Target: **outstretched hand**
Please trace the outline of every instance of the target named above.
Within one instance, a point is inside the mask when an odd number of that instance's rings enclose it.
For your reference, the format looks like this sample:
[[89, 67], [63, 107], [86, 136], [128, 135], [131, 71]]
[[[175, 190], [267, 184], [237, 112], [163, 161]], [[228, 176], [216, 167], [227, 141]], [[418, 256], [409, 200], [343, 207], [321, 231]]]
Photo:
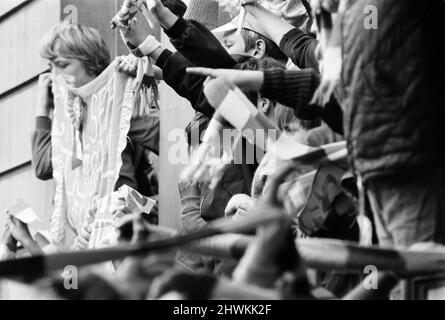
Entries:
[[[131, 54], [129, 55], [116, 57], [115, 62], [116, 70], [122, 73], [124, 73], [130, 76], [136, 77], [139, 65], [139, 58]], [[153, 66], [155, 79], [158, 80], [163, 80], [163, 71], [158, 67], [154, 65]]]
[[[15, 252], [17, 247], [17, 241], [12, 235], [12, 234], [7, 225], [6, 224], [6, 229], [2, 236], [0, 240], [0, 245], [3, 245], [7, 247], [11, 252]], [[2, 261], [1, 257], [0, 260], [1, 261]]]
[[8, 229], [13, 237], [18, 241], [19, 241], [23, 244], [28, 242], [33, 241], [29, 230], [27, 225], [18, 219], [10, 215], [7, 220], [7, 225]]
[[248, 211], [249, 208], [254, 205], [255, 201], [255, 199], [245, 194], [237, 194], [233, 196], [232, 196], [225, 209], [225, 217], [234, 216], [239, 212]]
[[288, 175], [293, 170], [293, 166], [288, 166], [279, 173], [271, 178], [270, 188], [263, 198], [249, 209], [249, 214], [254, 215], [275, 213], [278, 218], [275, 222], [268, 225], [261, 226], [257, 231], [257, 236], [255, 240], [248, 248], [240, 263], [234, 273], [234, 278], [238, 281], [258, 285], [264, 287], [272, 287], [283, 273], [290, 270], [296, 270], [298, 265], [298, 256], [291, 228], [291, 219], [285, 214], [283, 206], [283, 200], [278, 198], [278, 193], [279, 187]]

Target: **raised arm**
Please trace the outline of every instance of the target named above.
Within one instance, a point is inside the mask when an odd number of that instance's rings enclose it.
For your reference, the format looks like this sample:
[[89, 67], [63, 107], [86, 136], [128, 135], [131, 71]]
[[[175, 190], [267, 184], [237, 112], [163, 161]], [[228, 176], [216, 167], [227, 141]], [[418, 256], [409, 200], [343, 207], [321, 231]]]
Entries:
[[39, 87], [39, 92], [36, 111], [36, 127], [32, 135], [32, 160], [36, 176], [42, 180], [48, 180], [53, 178], [52, 155], [51, 132], [51, 120], [50, 115], [53, 103], [49, 92], [51, 83], [50, 74], [47, 73], [40, 76], [38, 85]]
[[278, 16], [268, 11], [260, 5], [252, 4], [245, 4], [246, 11], [254, 17], [257, 21], [261, 21], [261, 25], [272, 39], [280, 48], [298, 67], [303, 69], [308, 68], [312, 68], [318, 72], [319, 67], [316, 52], [318, 41], [313, 37], [283, 20]]
[[237, 63], [229, 54], [209, 29], [197, 21], [184, 19], [175, 15], [159, 1], [154, 11], [174, 47], [187, 59], [192, 63], [198, 66], [217, 68], [231, 68]]
[[32, 134], [31, 144], [32, 146], [32, 161], [35, 172], [37, 178], [43, 180], [49, 180], [53, 178], [53, 170], [51, 158], [52, 158], [51, 130], [51, 119], [46, 117], [37, 117], [36, 120], [36, 128]]
[[145, 30], [143, 25], [134, 20], [130, 22], [128, 30], [121, 31], [127, 44], [131, 47], [138, 48], [139, 54], [151, 57], [156, 61], [156, 65], [163, 71], [163, 77], [165, 82], [171, 87], [181, 96], [189, 101], [194, 109], [210, 117], [214, 114], [214, 109], [208, 104], [202, 90], [203, 84], [205, 79], [196, 75], [187, 74], [186, 68], [196, 66], [178, 52], [173, 53], [160, 43], [152, 36], [149, 34], [149, 30]]
[[293, 109], [297, 117], [303, 119], [309, 119], [320, 118], [328, 124], [331, 129], [340, 134], [343, 134], [343, 116], [342, 109], [334, 98], [323, 108], [313, 104], [311, 100], [316, 90], [320, 83], [320, 75], [312, 69], [296, 70], [279, 70], [253, 71], [248, 71], [221, 69], [195, 68], [189, 68], [188, 73], [215, 78], [220, 77], [225, 78], [237, 86], [250, 90], [259, 91], [262, 97], [272, 99]]

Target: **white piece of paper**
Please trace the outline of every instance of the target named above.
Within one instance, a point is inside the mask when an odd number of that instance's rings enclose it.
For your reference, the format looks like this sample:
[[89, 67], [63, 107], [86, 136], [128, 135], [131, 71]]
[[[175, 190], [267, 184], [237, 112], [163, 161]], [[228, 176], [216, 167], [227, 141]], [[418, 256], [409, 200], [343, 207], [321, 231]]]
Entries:
[[273, 151], [279, 159], [286, 160], [291, 160], [298, 157], [302, 156], [312, 151], [316, 150], [316, 149], [300, 143], [292, 139], [285, 135], [281, 135], [273, 146]]
[[248, 121], [251, 117], [255, 115], [252, 111], [253, 111], [238, 95], [238, 94], [230, 89], [228, 93], [220, 105], [218, 110], [223, 117], [236, 128], [240, 130], [244, 129]]
[[32, 237], [34, 237], [36, 233], [39, 233], [45, 237], [50, 242], [52, 238], [49, 230], [49, 226], [45, 225], [45, 224], [38, 216], [23, 200], [19, 200], [9, 211], [12, 216], [26, 224], [28, 227]]

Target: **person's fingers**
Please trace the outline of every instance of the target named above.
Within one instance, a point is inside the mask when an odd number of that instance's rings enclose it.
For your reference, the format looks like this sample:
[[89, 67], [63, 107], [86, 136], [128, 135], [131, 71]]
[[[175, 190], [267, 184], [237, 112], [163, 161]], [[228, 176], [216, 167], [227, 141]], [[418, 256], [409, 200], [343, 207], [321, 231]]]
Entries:
[[131, 67], [127, 64], [126, 63], [123, 69], [123, 70], [125, 73], [129, 73], [131, 68], [129, 68]]
[[163, 70], [157, 66], [153, 66], [154, 72], [154, 73], [156, 80], [163, 80]]
[[239, 203], [238, 198], [236, 195], [232, 197], [232, 198], [227, 205], [225, 210], [225, 214], [227, 215], [235, 213], [238, 209]]
[[127, 67], [127, 71], [129, 74], [133, 74], [136, 70], [136, 68], [132, 65], [128, 65]]
[[44, 73], [39, 76], [39, 81], [38, 81], [40, 85], [45, 86], [49, 86], [49, 85], [51, 82], [51, 73]]
[[114, 27], [119, 29], [120, 31], [120, 32], [124, 33], [128, 32], [128, 26], [124, 25], [119, 19], [116, 19], [112, 22], [114, 23]]
[[128, 67], [132, 70], [136, 70], [138, 61], [138, 59], [132, 58], [127, 57], [126, 60], [128, 64]]
[[111, 207], [112, 213], [113, 215], [116, 212], [121, 211], [125, 211], [126, 207], [126, 205], [124, 204], [118, 203], [120, 204], [116, 204]]
[[20, 220], [19, 220], [15, 217], [11, 215], [10, 214], [8, 221], [10, 227], [13, 228], [17, 228], [21, 226], [20, 224]]
[[223, 174], [224, 174], [226, 165], [229, 163], [226, 159], [222, 158], [217, 160], [219, 161], [215, 164], [215, 165], [210, 168], [213, 169], [209, 172], [209, 176], [211, 180], [209, 188], [213, 191], [217, 186], [222, 178]]
[[128, 65], [127, 62], [124, 61], [123, 60], [119, 66], [119, 72], [126, 73], [126, 74], [130, 73], [130, 70]]
[[6, 218], [6, 223], [9, 229], [12, 230], [15, 226], [14, 219], [13, 221], [13, 216], [9, 215], [7, 219]]
[[79, 236], [78, 239], [79, 244], [83, 247], [85, 248], [88, 247], [89, 243], [90, 240], [88, 239], [86, 239], [81, 236]]
[[126, 201], [125, 197], [121, 196], [117, 194], [113, 194], [112, 199], [112, 204], [115, 205], [125, 205], [125, 199]]
[[143, 219], [139, 214], [138, 217], [133, 220], [133, 236], [132, 241], [133, 243], [137, 243], [141, 242], [145, 240], [149, 234], [149, 232], [144, 223]]
[[270, 183], [268, 192], [264, 195], [264, 198], [263, 198], [265, 202], [273, 205], [277, 205], [281, 204], [278, 198], [278, 191], [281, 184], [290, 173], [295, 169], [294, 165], [290, 164], [274, 175], [270, 178]]
[[119, 210], [115, 211], [112, 215], [113, 222], [114, 221], [118, 221], [122, 219], [126, 215], [124, 211], [125, 210]]
[[126, 64], [126, 63], [123, 59], [119, 61], [118, 68], [119, 71], [123, 71], [124, 68]]
[[132, 17], [134, 18], [130, 19], [128, 25], [129, 23], [129, 27], [130, 29], [134, 27], [138, 24], [138, 19], [136, 17]]
[[215, 78], [213, 78], [209, 76], [207, 76], [203, 83], [204, 89], [210, 82], [211, 84], [211, 81]]
[[50, 78], [51, 74], [50, 72], [48, 72], [40, 74], [39, 79], [40, 80], [46, 80]]
[[81, 239], [82, 239], [88, 242], [89, 241], [91, 237], [91, 233], [92, 231], [90, 226], [84, 226], [86, 227], [82, 228], [79, 234]]
[[23, 228], [27, 228], [27, 224], [26, 224], [22, 221], [16, 218], [13, 219], [15, 219], [15, 223], [18, 227]]
[[117, 57], [115, 59], [115, 66], [116, 70], [120, 71], [120, 64], [121, 64], [123, 60], [121, 56]]
[[122, 58], [119, 63], [119, 69], [123, 69], [127, 64], [127, 60], [126, 62], [125, 58]]
[[127, 57], [123, 57], [117, 61], [118, 65], [117, 70], [124, 73], [131, 74], [135, 73], [137, 69], [137, 60], [133, 59], [128, 59]]
[[201, 67], [188, 67], [190, 68], [186, 68], [186, 72], [190, 74], [194, 74], [199, 75], [210, 77], [216, 77], [214, 69]]
[[87, 240], [81, 237], [78, 237], [77, 240], [78, 244], [78, 248], [83, 249], [87, 248], [89, 244], [89, 240]]
[[12, 232], [8, 229], [10, 228], [5, 228], [5, 231], [4, 232], [1, 240], [3, 240], [0, 243], [4, 243], [6, 241], [11, 237], [12, 237]]

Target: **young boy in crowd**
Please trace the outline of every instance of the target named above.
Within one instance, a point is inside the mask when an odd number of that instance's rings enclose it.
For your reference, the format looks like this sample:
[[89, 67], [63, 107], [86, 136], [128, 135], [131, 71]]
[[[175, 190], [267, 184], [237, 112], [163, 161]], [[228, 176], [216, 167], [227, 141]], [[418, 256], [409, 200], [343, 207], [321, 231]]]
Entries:
[[[190, 101], [195, 110], [209, 117], [213, 116], [214, 110], [208, 103], [204, 95], [202, 86], [205, 79], [199, 76], [187, 74], [186, 68], [197, 65], [206, 66], [217, 66], [229, 68], [235, 67], [238, 61], [254, 57], [261, 58], [269, 54], [283, 61], [287, 59], [273, 42], [257, 32], [244, 30], [246, 39], [250, 45], [246, 46], [242, 37], [238, 38], [238, 46], [233, 47], [227, 51], [207, 28], [195, 21], [189, 21], [175, 15], [159, 1], [154, 11], [174, 46], [179, 50], [174, 54], [149, 37], [146, 30], [141, 30], [137, 24], [130, 24], [130, 30], [124, 30], [123, 33], [129, 47], [135, 47], [144, 42], [150, 56], [156, 60], [156, 64], [163, 70], [163, 78], [176, 92]], [[257, 164], [241, 161], [241, 164], [229, 165], [220, 183], [216, 188], [215, 192], [205, 193], [203, 207], [203, 217], [209, 220], [224, 216], [224, 208], [233, 194], [245, 193], [250, 191], [253, 174], [256, 169]], [[260, 28], [258, 23], [250, 29]], [[139, 47], [143, 51], [144, 43]]]
[[[72, 87], [79, 88], [92, 81], [107, 68], [110, 62], [109, 50], [97, 30], [81, 25], [62, 23], [53, 28], [45, 37], [42, 45], [41, 56], [47, 60], [52, 72], [41, 75], [39, 79], [39, 98], [37, 102], [36, 117], [36, 128], [32, 137], [32, 158], [37, 177], [46, 180], [52, 178], [53, 168], [52, 169], [51, 113], [54, 108], [51, 91], [52, 76], [63, 76]], [[159, 117], [148, 115], [147, 116], [135, 117], [131, 120], [128, 143], [122, 154], [122, 166], [118, 180], [115, 186], [116, 191], [121, 185], [127, 185], [137, 190], [139, 189], [135, 163], [141, 163], [140, 159], [134, 159], [136, 145], [148, 149], [156, 154], [159, 154]], [[91, 232], [89, 227], [85, 226], [78, 236], [79, 241], [83, 247], [87, 245]]]

